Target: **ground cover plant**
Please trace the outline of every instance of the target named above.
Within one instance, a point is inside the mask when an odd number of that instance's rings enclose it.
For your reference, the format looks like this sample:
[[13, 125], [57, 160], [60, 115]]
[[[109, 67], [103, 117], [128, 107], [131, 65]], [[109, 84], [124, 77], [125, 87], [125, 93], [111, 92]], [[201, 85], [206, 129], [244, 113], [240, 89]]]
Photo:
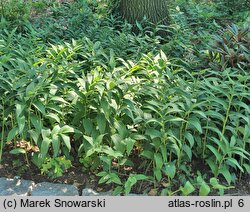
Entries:
[[[46, 1], [0, 0], [0, 136], [0, 162], [16, 168], [19, 175], [35, 171], [54, 180], [63, 176], [72, 168], [77, 166], [78, 171], [87, 175], [96, 182], [95, 187], [101, 187], [112, 191], [113, 195], [127, 195], [131, 192], [150, 195], [223, 195], [236, 187], [240, 181], [249, 182], [250, 166], [250, 49], [250, 12], [233, 1], [202, 1], [169, 1], [169, 25], [155, 25], [145, 18], [130, 24], [119, 15], [119, 2], [104, 0]], [[241, 0], [244, 5], [249, 2]]]

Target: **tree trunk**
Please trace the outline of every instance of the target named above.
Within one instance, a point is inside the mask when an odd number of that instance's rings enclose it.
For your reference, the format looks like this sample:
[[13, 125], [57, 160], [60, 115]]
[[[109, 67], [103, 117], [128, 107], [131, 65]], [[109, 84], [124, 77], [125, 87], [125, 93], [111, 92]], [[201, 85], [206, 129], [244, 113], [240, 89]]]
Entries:
[[167, 4], [167, 0], [120, 0], [119, 10], [122, 17], [124, 17], [129, 23], [134, 24], [138, 21], [142, 21], [144, 17], [145, 16], [148, 20], [154, 24], [159, 24], [168, 25], [169, 21], [169, 16]]

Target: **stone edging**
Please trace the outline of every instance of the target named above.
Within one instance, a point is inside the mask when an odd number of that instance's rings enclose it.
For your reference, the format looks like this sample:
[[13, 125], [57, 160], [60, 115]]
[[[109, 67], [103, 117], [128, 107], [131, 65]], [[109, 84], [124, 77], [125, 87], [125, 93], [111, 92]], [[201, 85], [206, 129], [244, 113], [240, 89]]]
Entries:
[[[47, 182], [43, 182], [35, 184], [33, 181], [20, 179], [19, 177], [15, 177], [14, 179], [0, 177], [0, 196], [112, 196], [112, 192], [101, 192], [99, 193], [90, 188], [85, 188], [81, 190], [79, 190], [76, 186], [67, 184], [51, 183]], [[143, 195], [137, 194], [130, 193], [132, 194], [128, 194], [128, 196], [141, 196]]]
[[[73, 185], [64, 184], [52, 183], [44, 182], [35, 184], [33, 181], [21, 179], [17, 177], [13, 179], [5, 178], [0, 178], [0, 196], [54, 196], [80, 196], [80, 193], [78, 189]], [[110, 196], [112, 192], [98, 193], [93, 190], [89, 188], [84, 188], [81, 192], [81, 196]]]

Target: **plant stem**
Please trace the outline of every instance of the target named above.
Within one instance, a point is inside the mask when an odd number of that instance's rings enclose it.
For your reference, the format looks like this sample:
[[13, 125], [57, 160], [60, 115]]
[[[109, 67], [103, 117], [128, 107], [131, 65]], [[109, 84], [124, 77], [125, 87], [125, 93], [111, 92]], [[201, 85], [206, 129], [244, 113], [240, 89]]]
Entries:
[[[222, 135], [220, 137], [220, 142], [222, 142], [224, 134], [225, 134], [226, 126], [228, 121], [229, 115], [230, 110], [231, 108], [233, 97], [233, 95], [231, 95], [229, 100], [229, 104], [226, 112], [226, 116], [224, 121], [222, 131]], [[220, 152], [220, 145], [218, 148], [218, 152]]]
[[2, 117], [2, 133], [0, 147], [0, 162], [1, 164], [3, 150], [4, 142], [4, 133], [5, 127], [4, 129], [5, 123], [5, 119], [4, 114], [5, 112], [3, 100], [2, 101], [3, 108]]
[[[205, 158], [205, 153], [207, 140], [208, 134], [208, 128], [206, 128], [203, 142], [202, 157], [203, 161]], [[209, 116], [207, 119], [206, 127], [208, 127], [209, 120]]]
[[0, 10], [3, 16], [5, 16], [4, 9], [4, 5], [3, 0], [0, 0], [0, 2], [1, 10]]
[[[246, 142], [247, 138], [243, 139], [243, 147], [242, 147], [245, 151], [246, 149]], [[242, 168], [244, 160], [244, 159], [242, 156], [240, 159], [240, 165]], [[239, 179], [243, 178], [242, 177], [242, 173], [243, 173], [241, 170]]]
[[[178, 158], [177, 167], [180, 167], [180, 163], [182, 158], [183, 151], [183, 147], [182, 147], [185, 143], [185, 136], [183, 132], [188, 132], [187, 131], [188, 123], [184, 121], [185, 122], [182, 122], [180, 130], [180, 141], [182, 145], [181, 148], [180, 153], [180, 157]], [[185, 113], [184, 119], [185, 121], [185, 119], [188, 120], [190, 112], [189, 110], [186, 115]], [[184, 127], [184, 131], [183, 130]]]
[[28, 157], [27, 150], [25, 153], [25, 157], [28, 167], [30, 167], [30, 165]]

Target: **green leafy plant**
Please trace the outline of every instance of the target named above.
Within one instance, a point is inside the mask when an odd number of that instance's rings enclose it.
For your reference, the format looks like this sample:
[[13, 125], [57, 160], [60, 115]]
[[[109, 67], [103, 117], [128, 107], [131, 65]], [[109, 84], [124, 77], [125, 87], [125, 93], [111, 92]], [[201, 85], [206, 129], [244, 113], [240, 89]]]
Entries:
[[247, 70], [247, 66], [248, 68], [250, 64], [250, 54], [249, 50], [250, 40], [250, 29], [248, 26], [244, 26], [240, 28], [235, 25], [233, 25], [219, 33], [219, 35], [214, 36], [214, 44], [211, 45], [210, 50], [210, 55], [212, 63], [212, 67], [219, 65], [218, 69], [222, 70], [228, 67], [236, 67], [240, 66], [242, 69]]
[[19, 0], [1, 0], [0, 3], [0, 10], [2, 17], [6, 19], [10, 23], [15, 26], [20, 27], [22, 27], [24, 24], [29, 18], [30, 17], [31, 1]]
[[62, 157], [46, 158], [46, 159], [42, 166], [41, 170], [42, 174], [44, 174], [48, 176], [48, 177], [55, 178], [62, 176], [65, 171], [71, 167], [71, 161], [66, 159], [63, 155]]
[[215, 1], [218, 5], [218, 9], [220, 10], [224, 9], [225, 10], [231, 15], [237, 12], [244, 11], [245, 11], [247, 7], [248, 9], [250, 5], [249, 1], [245, 0], [243, 0], [240, 2], [236, 0], [223, 0], [221, 1]]

